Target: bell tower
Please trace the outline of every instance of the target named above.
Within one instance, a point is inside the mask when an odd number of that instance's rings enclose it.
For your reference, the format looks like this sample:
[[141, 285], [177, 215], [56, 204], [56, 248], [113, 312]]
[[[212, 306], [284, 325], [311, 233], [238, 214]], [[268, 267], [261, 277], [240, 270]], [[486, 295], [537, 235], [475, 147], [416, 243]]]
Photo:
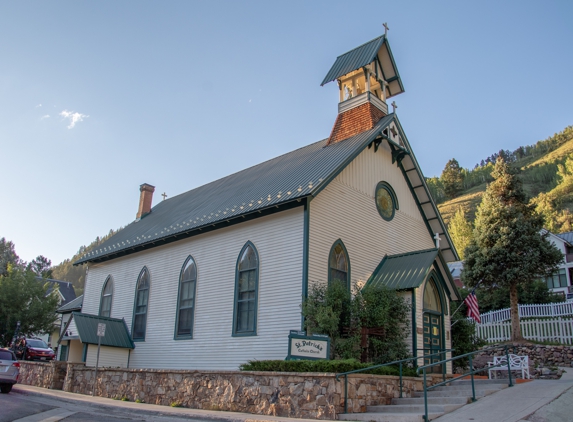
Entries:
[[386, 100], [405, 91], [388, 42], [386, 33], [338, 57], [321, 84], [321, 86], [336, 80], [339, 88], [339, 96], [338, 115], [330, 136], [327, 145], [342, 141], [372, 128], [383, 117], [389, 114]]

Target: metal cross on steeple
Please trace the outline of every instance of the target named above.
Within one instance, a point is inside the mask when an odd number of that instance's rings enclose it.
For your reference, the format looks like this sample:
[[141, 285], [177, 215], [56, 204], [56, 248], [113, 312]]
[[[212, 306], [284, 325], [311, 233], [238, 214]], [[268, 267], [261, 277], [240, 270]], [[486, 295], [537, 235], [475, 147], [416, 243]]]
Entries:
[[395, 113], [395, 112], [398, 107], [395, 102], [394, 100], [391, 104], [391, 105], [393, 108], [393, 113]]
[[163, 197], [163, 200], [167, 200], [166, 199], [168, 195], [164, 192], [164, 193], [160, 195]]
[[389, 31], [389, 28], [386, 22], [383, 25], [383, 26], [385, 29], [385, 34], [383, 35], [387, 36], [387, 32]]

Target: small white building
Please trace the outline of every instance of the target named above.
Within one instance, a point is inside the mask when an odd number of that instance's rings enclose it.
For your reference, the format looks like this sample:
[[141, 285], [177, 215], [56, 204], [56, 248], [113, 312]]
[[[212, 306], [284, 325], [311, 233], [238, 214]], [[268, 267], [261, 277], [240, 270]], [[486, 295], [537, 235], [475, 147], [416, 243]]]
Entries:
[[564, 261], [560, 266], [558, 271], [551, 276], [544, 279], [550, 289], [554, 292], [564, 296], [568, 299], [573, 298], [573, 291], [572, 287], [573, 275], [573, 232], [554, 234], [549, 232], [549, 239], [563, 254]]
[[[62, 339], [77, 360], [93, 363], [94, 321], [110, 322], [120, 340], [104, 338], [105, 346], [100, 359], [112, 366], [127, 366], [137, 368], [234, 369], [251, 359], [283, 359], [287, 356], [289, 331], [303, 328], [300, 305], [312, 283], [340, 279], [351, 285], [371, 282], [399, 290], [413, 305], [409, 344], [413, 356], [451, 348], [449, 312], [450, 301], [460, 299], [446, 263], [458, 259], [445, 226], [430, 194], [411, 146], [396, 114], [388, 111], [387, 99], [403, 92], [403, 87], [387, 38], [383, 35], [337, 58], [322, 84], [337, 80], [340, 94], [339, 112], [329, 137], [242, 171], [152, 205], [153, 186], [143, 183], [137, 219], [74, 264], [88, 265], [82, 313], [73, 315], [76, 332]], [[133, 350], [124, 336], [133, 340]]]

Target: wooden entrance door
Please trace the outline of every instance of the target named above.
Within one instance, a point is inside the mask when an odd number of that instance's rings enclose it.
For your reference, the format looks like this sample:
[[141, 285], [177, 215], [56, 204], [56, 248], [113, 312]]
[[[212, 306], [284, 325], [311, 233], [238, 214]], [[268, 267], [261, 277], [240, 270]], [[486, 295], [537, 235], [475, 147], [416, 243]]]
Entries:
[[[424, 355], [431, 355], [440, 352], [443, 348], [441, 342], [442, 335], [441, 328], [442, 330], [441, 317], [442, 316], [427, 312], [423, 314], [423, 321], [424, 333], [423, 337], [424, 351]], [[438, 362], [445, 358], [441, 355], [434, 355], [436, 356], [424, 357], [424, 365]], [[441, 365], [437, 365], [431, 369], [431, 372], [441, 373], [442, 369]]]

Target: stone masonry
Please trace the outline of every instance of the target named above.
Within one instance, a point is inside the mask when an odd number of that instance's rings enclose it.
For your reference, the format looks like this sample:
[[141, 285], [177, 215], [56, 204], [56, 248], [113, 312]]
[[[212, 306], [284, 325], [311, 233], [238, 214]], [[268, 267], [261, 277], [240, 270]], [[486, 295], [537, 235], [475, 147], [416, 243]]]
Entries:
[[[539, 345], [531, 343], [514, 343], [512, 344], [507, 344], [510, 353], [522, 356], [528, 356], [530, 364], [530, 373], [533, 378], [545, 378], [549, 375], [554, 375], [548, 373], [548, 368], [555, 367], [573, 367], [573, 346], [560, 346]], [[474, 366], [478, 368], [487, 367], [487, 362], [493, 361], [493, 356], [500, 356], [504, 354], [503, 349], [492, 350], [484, 351], [477, 355], [474, 361]], [[503, 346], [501, 345], [488, 345], [483, 348], [495, 346]]]
[[[330, 373], [291, 373], [223, 371], [156, 370], [144, 369], [100, 368], [98, 372], [95, 395], [132, 401], [138, 400], [154, 404], [212, 410], [232, 411], [263, 415], [319, 419], [334, 419], [344, 411], [344, 377], [339, 381], [335, 381], [335, 375]], [[353, 413], [365, 412], [366, 406], [389, 404], [392, 398], [399, 396], [399, 376], [361, 375], [353, 374], [348, 377], [348, 412]], [[83, 394], [91, 394], [93, 386], [94, 368], [87, 368], [82, 364], [67, 364], [67, 373], [63, 385], [65, 391]], [[42, 363], [26, 363], [22, 367], [21, 383], [55, 389], [48, 372], [60, 368], [59, 363], [66, 366], [66, 362]], [[411, 397], [412, 391], [423, 389], [421, 378], [403, 377], [403, 397]]]

